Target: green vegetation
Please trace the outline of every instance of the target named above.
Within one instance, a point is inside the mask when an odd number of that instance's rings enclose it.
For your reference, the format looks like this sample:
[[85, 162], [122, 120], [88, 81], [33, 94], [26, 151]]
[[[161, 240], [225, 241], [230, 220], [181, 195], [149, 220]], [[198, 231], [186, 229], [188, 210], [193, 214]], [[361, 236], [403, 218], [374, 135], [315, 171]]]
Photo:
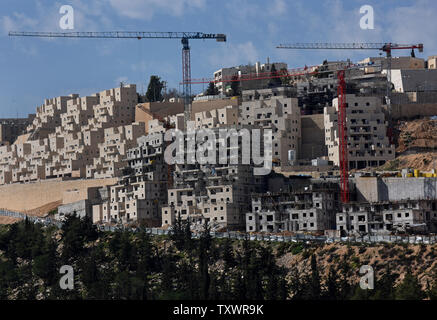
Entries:
[[205, 95], [218, 95], [219, 93], [218, 89], [217, 88], [214, 83], [215, 82], [210, 82], [206, 91], [205, 90]]
[[[437, 299], [437, 272], [424, 291], [416, 277], [410, 271], [399, 281], [399, 275], [391, 271], [398, 270], [396, 261], [379, 268], [375, 263], [375, 290], [360, 290], [358, 270], [365, 257], [357, 255], [350, 246], [345, 255], [336, 254], [331, 250], [323, 249], [323, 253], [331, 262], [326, 266], [320, 265], [322, 256], [315, 245], [300, 243], [275, 243], [244, 240], [216, 239], [211, 238], [207, 225], [198, 239], [192, 239], [187, 223], [178, 219], [170, 236], [152, 237], [144, 232], [119, 231], [112, 233], [98, 232], [89, 219], [82, 219], [70, 215], [60, 230], [25, 221], [0, 228], [0, 299], [206, 299], [276, 299], [320, 299], [327, 300], [360, 299]], [[74, 269], [75, 285], [73, 290], [61, 290], [59, 284], [60, 277], [59, 270], [62, 265], [71, 265]], [[308, 267], [304, 268], [297, 263], [286, 264], [279, 262], [290, 257], [304, 263]], [[384, 247], [381, 253], [390, 256]]]
[[159, 79], [161, 78], [155, 75], [150, 76], [150, 80], [146, 94], [146, 98], [148, 102], [155, 102], [163, 100], [162, 91], [164, 87], [164, 82]]

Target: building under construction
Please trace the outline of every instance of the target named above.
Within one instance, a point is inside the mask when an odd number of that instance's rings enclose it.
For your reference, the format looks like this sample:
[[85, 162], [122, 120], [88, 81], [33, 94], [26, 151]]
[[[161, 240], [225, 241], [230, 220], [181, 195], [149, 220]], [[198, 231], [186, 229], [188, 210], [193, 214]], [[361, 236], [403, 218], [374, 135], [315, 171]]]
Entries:
[[339, 183], [308, 179], [291, 179], [287, 189], [280, 192], [257, 194], [252, 195], [252, 210], [246, 214], [246, 232], [282, 232], [286, 231], [295, 232], [314, 232], [335, 229], [335, 215], [339, 207]]

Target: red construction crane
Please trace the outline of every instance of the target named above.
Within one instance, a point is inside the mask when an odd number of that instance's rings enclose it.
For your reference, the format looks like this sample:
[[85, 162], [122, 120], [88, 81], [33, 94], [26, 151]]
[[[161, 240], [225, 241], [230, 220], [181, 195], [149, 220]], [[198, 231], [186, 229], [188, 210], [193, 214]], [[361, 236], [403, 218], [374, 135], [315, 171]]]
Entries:
[[[414, 58], [414, 49], [418, 49], [420, 53], [423, 52], [423, 44], [413, 45], [409, 44], [379, 43], [296, 43], [292, 44], [280, 45], [276, 48], [285, 49], [320, 49], [367, 50], [380, 50], [386, 52], [388, 64], [387, 75], [387, 104], [390, 110], [391, 75], [391, 51], [401, 49], [412, 49], [412, 55]], [[350, 197], [349, 192], [349, 177], [348, 162], [347, 139], [346, 114], [346, 93], [345, 70], [338, 70], [338, 117], [339, 139], [339, 156], [341, 179], [341, 201], [345, 203], [349, 202]]]
[[291, 44], [281, 44], [276, 48], [283, 49], [315, 49], [338, 50], [379, 50], [385, 52], [387, 57], [387, 105], [390, 109], [391, 76], [391, 66], [392, 50], [400, 50], [411, 49], [411, 56], [415, 57], [414, 49], [418, 49], [422, 53], [424, 48], [423, 44], [409, 44], [387, 43], [293, 43]]
[[65, 32], [61, 33], [55, 32], [9, 32], [9, 36], [33, 37], [64, 38], [113, 38], [118, 39], [123, 38], [140, 39], [180, 39], [183, 46], [182, 51], [182, 66], [183, 74], [182, 81], [183, 85], [184, 105], [185, 121], [190, 120], [191, 112], [191, 84], [189, 80], [191, 77], [191, 65], [190, 54], [189, 39], [214, 39], [218, 42], [226, 42], [226, 34], [208, 34], [200, 32], [126, 32], [122, 31], [108, 32]]

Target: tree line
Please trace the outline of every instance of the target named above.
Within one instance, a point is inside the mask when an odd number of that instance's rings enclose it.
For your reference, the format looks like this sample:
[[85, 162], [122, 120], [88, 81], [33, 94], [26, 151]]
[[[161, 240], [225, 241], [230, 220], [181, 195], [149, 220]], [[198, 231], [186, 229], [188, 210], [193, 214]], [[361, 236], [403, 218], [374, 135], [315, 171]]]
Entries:
[[[324, 276], [314, 254], [307, 257], [310, 261], [310, 270], [303, 272], [293, 266], [288, 269], [278, 264], [278, 253], [269, 245], [247, 240], [212, 239], [207, 224], [199, 237], [193, 240], [188, 221], [177, 220], [170, 236], [151, 236], [145, 232], [119, 231], [112, 233], [98, 231], [89, 218], [80, 219], [74, 215], [69, 215], [60, 230], [53, 227], [45, 227], [26, 220], [0, 229], [0, 299], [125, 299], [154, 300], [159, 299], [218, 300], [284, 300], [288, 299], [307, 300], [392, 299], [437, 299], [437, 282], [430, 283], [426, 290], [422, 290], [417, 278], [409, 271], [403, 280], [395, 287], [398, 275], [388, 267], [375, 281], [375, 290], [364, 290], [350, 280], [355, 271], [346, 258], [330, 266], [328, 274]], [[60, 269], [64, 265], [71, 265], [74, 271], [74, 290], [62, 290], [59, 285]], [[297, 244], [291, 251], [302, 245]]]

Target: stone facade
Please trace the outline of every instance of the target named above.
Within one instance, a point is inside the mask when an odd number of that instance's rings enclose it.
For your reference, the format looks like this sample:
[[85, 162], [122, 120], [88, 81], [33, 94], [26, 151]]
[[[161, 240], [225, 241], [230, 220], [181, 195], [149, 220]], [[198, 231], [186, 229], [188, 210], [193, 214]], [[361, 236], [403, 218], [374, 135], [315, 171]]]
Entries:
[[12, 145], [4, 145], [0, 147], [0, 184], [34, 181], [42, 179], [62, 177], [83, 178], [101, 178], [118, 176], [122, 167], [126, 164], [123, 159], [127, 150], [135, 145], [137, 138], [145, 133], [145, 127], [143, 123], [134, 123], [135, 117], [135, 107], [138, 101], [135, 84], [103, 91], [92, 96], [80, 97], [76, 94], [45, 100], [44, 105], [37, 108], [37, 113], [31, 124], [27, 128], [28, 134], [18, 138], [16, 143]]
[[[349, 169], [361, 169], [367, 167], [383, 165], [387, 161], [395, 159], [395, 146], [390, 143], [387, 134], [387, 122], [385, 119], [380, 100], [375, 97], [368, 97], [351, 95], [347, 94], [346, 99], [347, 106], [346, 117], [348, 153]], [[325, 107], [324, 111], [325, 135], [325, 142], [328, 148], [328, 157], [335, 165], [339, 166], [339, 147], [338, 118], [338, 98], [334, 98], [332, 107]]]
[[255, 125], [265, 129], [272, 129], [273, 158], [282, 165], [288, 165], [288, 151], [293, 150], [297, 159], [301, 142], [301, 122], [300, 111], [297, 99], [291, 97], [290, 89], [286, 87], [258, 90], [251, 90], [243, 91], [243, 101], [240, 110], [240, 125]]

